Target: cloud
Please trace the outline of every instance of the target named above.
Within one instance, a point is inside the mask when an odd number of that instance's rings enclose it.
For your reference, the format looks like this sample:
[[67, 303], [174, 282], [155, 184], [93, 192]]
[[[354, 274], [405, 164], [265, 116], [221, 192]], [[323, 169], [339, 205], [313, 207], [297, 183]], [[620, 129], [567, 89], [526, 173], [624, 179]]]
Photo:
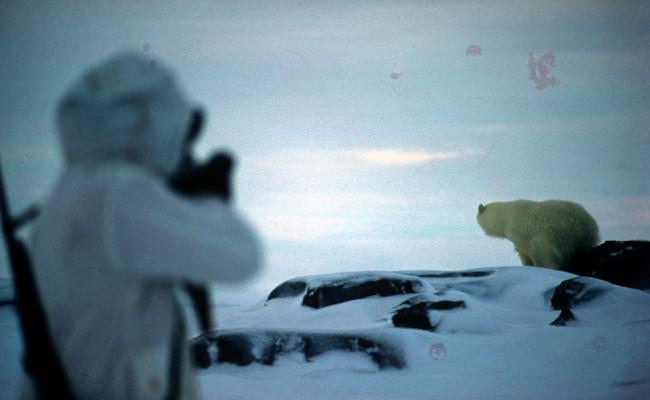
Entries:
[[437, 161], [451, 160], [463, 157], [482, 154], [482, 150], [470, 149], [443, 151], [406, 150], [395, 148], [377, 148], [373, 149], [343, 149], [339, 150], [321, 149], [299, 149], [289, 150], [259, 158], [255, 161], [263, 167], [273, 168], [280, 167], [296, 171], [304, 168], [313, 169], [321, 165], [329, 169], [354, 171], [366, 165], [381, 166], [401, 166], [414, 165]]
[[[431, 229], [441, 231], [453, 225], [453, 231], [463, 231], [454, 221], [463, 219], [455, 209], [459, 197], [453, 194], [435, 192], [430, 194], [380, 193], [372, 191], [310, 191], [304, 192], [296, 190], [269, 193], [262, 195], [244, 209], [251, 216], [262, 232], [265, 239], [272, 242], [285, 241], [304, 243], [308, 242], [312, 243], [322, 240], [339, 240], [347, 242], [380, 237], [419, 236], [429, 236]], [[473, 216], [468, 219], [473, 223]]]
[[249, 212], [258, 225], [264, 238], [271, 241], [288, 241], [300, 243], [317, 241], [330, 237], [340, 236], [350, 232], [352, 228], [353, 221], [346, 218], [339, 218], [332, 216], [317, 216], [293, 215], [289, 213], [269, 213], [262, 210], [253, 208]]
[[592, 207], [594, 216], [601, 227], [619, 227], [650, 226], [650, 195], [641, 195], [639, 196], [607, 196], [590, 203]]
[[413, 186], [406, 185], [398, 190], [393, 186], [381, 183], [402, 175], [401, 169], [457, 159], [477, 152], [473, 150], [446, 149], [446, 151], [408, 150], [392, 148], [364, 149], [318, 149], [300, 148], [250, 156], [245, 163], [247, 167], [240, 180], [240, 199], [245, 210], [259, 226], [265, 238], [273, 242], [290, 241], [303, 243], [344, 238], [348, 240], [389, 235], [419, 235], [435, 226], [448, 225], [449, 218], [456, 217], [450, 206], [455, 209], [461, 195], [447, 192], [434, 183], [428, 189], [413, 181]]
[[488, 134], [508, 132], [513, 130], [513, 124], [497, 123], [487, 123], [483, 124], [474, 125], [470, 126], [471, 130], [476, 132]]
[[316, 192], [289, 191], [283, 192], [267, 193], [245, 209], [259, 225], [266, 239], [275, 241], [284, 240], [299, 242], [310, 242], [327, 238], [341, 238], [366, 237], [383, 224], [395, 218], [402, 220], [408, 215], [417, 213], [413, 205], [416, 201], [422, 208], [438, 205], [442, 200], [436, 196], [407, 196], [365, 192], [354, 192], [322, 191]]
[[[511, 49], [520, 43], [521, 32], [533, 31], [553, 27], [554, 42], [575, 44], [576, 30], [585, 32], [601, 26], [599, 22], [605, 15], [615, 15], [617, 21], [629, 21], [639, 14], [639, 8], [625, 2], [612, 2], [584, 0], [570, 2], [508, 1], [461, 2], [455, 1], [381, 2], [338, 2], [297, 5], [292, 2], [275, 2], [269, 6], [261, 6], [257, 3], [237, 2], [230, 6], [195, 8], [189, 11], [182, 9], [160, 17], [167, 17], [166, 26], [174, 27], [172, 32], [194, 32], [191, 46], [177, 44], [176, 50], [185, 55], [201, 56], [204, 61], [209, 54], [216, 58], [236, 54], [271, 57], [278, 63], [278, 54], [289, 56], [306, 52], [329, 55], [336, 54], [348, 57], [351, 51], [359, 58], [361, 52], [367, 55], [382, 54], [410, 55], [412, 49], [426, 49], [427, 53], [438, 54], [444, 51], [465, 51], [465, 37], [480, 35], [495, 48]], [[195, 55], [196, 37], [205, 37], [203, 53]], [[602, 41], [580, 42], [580, 46], [603, 46]], [[500, 32], [514, 32], [512, 37], [492, 33], [497, 25]], [[152, 29], [156, 29], [159, 22], [145, 22]], [[219, 39], [219, 46], [211, 45], [213, 37]], [[465, 33], [460, 27], [471, 27]]]
[[470, 149], [466, 150], [430, 151], [412, 151], [386, 148], [380, 149], [318, 149], [300, 148], [247, 156], [244, 164], [246, 168], [241, 170], [241, 188], [250, 188], [250, 190], [242, 189], [244, 197], [258, 198], [259, 191], [270, 192], [285, 192], [287, 188], [298, 189], [304, 192], [345, 191], [352, 189], [356, 191], [376, 185], [379, 180], [387, 178], [385, 172], [399, 174], [401, 168], [417, 168], [428, 163], [444, 163], [467, 156], [484, 154], [484, 151]]
[[363, 161], [371, 164], [387, 166], [401, 166], [419, 164], [435, 161], [449, 160], [465, 156], [478, 153], [472, 150], [458, 151], [436, 152], [407, 151], [396, 149], [375, 149], [373, 150], [363, 150], [351, 152], [355, 157]]

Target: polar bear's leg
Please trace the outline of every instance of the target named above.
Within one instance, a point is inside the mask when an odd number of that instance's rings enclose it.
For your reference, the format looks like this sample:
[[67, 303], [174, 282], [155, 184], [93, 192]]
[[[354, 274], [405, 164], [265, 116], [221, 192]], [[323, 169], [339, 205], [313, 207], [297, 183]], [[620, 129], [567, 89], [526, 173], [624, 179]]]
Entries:
[[530, 248], [527, 243], [525, 243], [516, 240], [512, 240], [514, 247], [515, 252], [517, 253], [521, 261], [522, 265], [527, 266], [534, 266], [533, 259], [532, 260]]
[[555, 245], [546, 238], [542, 237], [536, 237], [531, 242], [531, 257], [534, 265], [556, 269], [561, 268], [563, 263], [563, 259], [560, 252], [558, 250]]
[[525, 254], [518, 250], [517, 251], [523, 266], [532, 266], [535, 264], [534, 263], [531, 257]]

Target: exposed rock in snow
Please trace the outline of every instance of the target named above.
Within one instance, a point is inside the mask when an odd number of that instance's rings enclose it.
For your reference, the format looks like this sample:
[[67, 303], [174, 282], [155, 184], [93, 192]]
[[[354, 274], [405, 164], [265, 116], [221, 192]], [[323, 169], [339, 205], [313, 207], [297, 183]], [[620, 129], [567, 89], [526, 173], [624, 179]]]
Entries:
[[298, 278], [291, 280], [287, 281], [276, 287], [268, 296], [267, 301], [277, 298], [296, 297], [300, 295], [303, 295], [307, 287], [307, 282], [303, 279]]
[[[272, 295], [237, 290], [229, 294], [217, 290], [212, 294], [216, 302], [218, 331], [199, 336], [191, 342], [196, 362], [204, 368], [197, 374], [203, 397], [236, 399], [305, 398], [320, 400], [335, 398], [411, 399], [422, 400], [431, 398], [477, 400], [496, 398], [508, 400], [547, 398], [559, 400], [626, 398], [646, 398], [650, 385], [650, 293], [560, 271], [530, 267], [506, 267], [447, 272], [439, 271], [366, 272], [303, 277], [279, 285]], [[20, 339], [12, 306], [0, 307], [0, 386], [14, 392], [20, 369]], [[319, 308], [304, 305], [304, 296], [323, 287], [335, 287], [339, 301]], [[392, 287], [386, 285], [382, 280], [394, 282]], [[357, 297], [361, 286], [364, 297]]]
[[[625, 309], [625, 303], [619, 299], [630, 295], [626, 289], [593, 278], [579, 277], [564, 272], [534, 267], [513, 268], [486, 268], [463, 271], [435, 271], [367, 272], [335, 274], [297, 278], [279, 285], [268, 297], [266, 305], [271, 305], [275, 299], [288, 298], [299, 298], [302, 305], [315, 309], [327, 307], [338, 307], [353, 300], [362, 302], [356, 307], [372, 309], [376, 320], [390, 321], [392, 326], [400, 328], [412, 328], [441, 333], [494, 333], [505, 332], [515, 324], [526, 326], [529, 322], [562, 326], [577, 320], [586, 323], [598, 323], [592, 308], [586, 310], [583, 306], [607, 294], [606, 301], [598, 303], [596, 307], [617, 308]], [[381, 313], [371, 300], [374, 296], [395, 298], [392, 307], [383, 306]], [[601, 319], [614, 318], [626, 314], [623, 312], [597, 316]], [[556, 279], [544, 285], [545, 280], [552, 277]], [[553, 310], [559, 310], [560, 314], [552, 314]], [[576, 309], [582, 315], [576, 317]]]
[[556, 310], [560, 310], [569, 309], [575, 306], [588, 302], [604, 293], [606, 289], [601, 287], [598, 287], [594, 280], [579, 277], [564, 281], [555, 288], [551, 302], [551, 306]]
[[436, 300], [436, 297], [425, 295], [417, 295], [400, 304], [397, 308], [392, 318], [393, 325], [397, 327], [413, 328], [429, 330], [435, 330], [440, 321], [439, 319], [434, 323], [429, 316], [429, 310], [449, 310], [459, 308], [466, 308], [466, 303], [462, 300], [457, 301], [449, 300]]
[[562, 309], [560, 313], [556, 319], [550, 323], [550, 325], [557, 326], [564, 326], [568, 325], [571, 321], [575, 321], [576, 319], [575, 315], [573, 313], [570, 309], [566, 308], [567, 309]]
[[572, 261], [568, 271], [579, 275], [588, 276], [604, 280], [618, 285], [640, 289], [650, 289], [650, 241], [607, 241], [590, 250], [585, 254]]
[[284, 297], [291, 297], [304, 294], [302, 304], [317, 309], [352, 300], [360, 299], [372, 296], [391, 296], [399, 294], [424, 292], [431, 288], [417, 277], [397, 273], [383, 272], [369, 272], [367, 273], [345, 273], [306, 278], [298, 278], [285, 282], [272, 291], [267, 300]]
[[479, 270], [455, 271], [431, 271], [423, 270], [401, 271], [401, 272], [406, 274], [413, 275], [423, 278], [476, 278], [485, 277], [490, 275], [494, 273], [493, 269], [483, 269]]
[[[639, 299], [650, 307], [650, 296], [644, 293], [608, 284], [599, 280], [541, 268], [530, 267], [486, 268], [476, 270], [447, 272], [441, 271], [365, 272], [335, 274], [295, 278], [276, 287], [268, 297], [264, 307], [254, 314], [251, 326], [292, 326], [301, 328], [293, 332], [254, 329], [199, 337], [194, 342], [194, 348], [205, 366], [224, 362], [245, 365], [252, 363], [273, 364], [277, 357], [294, 352], [303, 353], [306, 361], [320, 353], [335, 350], [368, 353], [378, 365], [406, 365], [407, 356], [396, 346], [391, 346], [385, 341], [380, 344], [358, 334], [359, 329], [384, 327], [395, 333], [410, 328], [446, 335], [471, 334], [505, 334], [513, 330], [552, 325], [557, 326], [578, 323], [585, 325], [642, 320], [650, 316], [639, 304]], [[315, 333], [320, 329], [337, 329], [335, 333]], [[304, 330], [314, 323], [318, 330]], [[400, 360], [399, 364], [384, 360]]]
[[373, 335], [366, 333], [307, 332], [270, 330], [243, 330], [210, 333], [199, 336], [192, 341], [192, 351], [197, 365], [203, 368], [207, 368], [214, 363], [229, 363], [244, 366], [254, 363], [273, 365], [279, 357], [290, 356], [294, 353], [302, 354], [304, 361], [309, 362], [326, 353], [336, 351], [359, 353], [369, 356], [379, 369], [390, 368], [403, 368], [405, 364], [402, 353], [397, 345], [391, 342], [391, 338], [379, 334]]

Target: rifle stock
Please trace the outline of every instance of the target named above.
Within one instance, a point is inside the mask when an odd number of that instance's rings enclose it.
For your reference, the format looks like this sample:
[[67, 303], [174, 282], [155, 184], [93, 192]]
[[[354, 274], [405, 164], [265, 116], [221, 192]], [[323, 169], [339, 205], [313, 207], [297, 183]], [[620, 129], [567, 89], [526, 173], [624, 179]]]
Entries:
[[17, 229], [19, 225], [11, 217], [0, 162], [0, 215], [2, 223], [2, 229], [13, 279], [17, 313], [23, 340], [23, 362], [26, 372], [32, 379], [36, 394], [38, 399], [57, 398], [55, 399], [73, 400], [74, 398], [70, 383], [62, 362], [55, 348], [43, 306], [38, 291], [31, 262], [26, 247], [17, 236]]

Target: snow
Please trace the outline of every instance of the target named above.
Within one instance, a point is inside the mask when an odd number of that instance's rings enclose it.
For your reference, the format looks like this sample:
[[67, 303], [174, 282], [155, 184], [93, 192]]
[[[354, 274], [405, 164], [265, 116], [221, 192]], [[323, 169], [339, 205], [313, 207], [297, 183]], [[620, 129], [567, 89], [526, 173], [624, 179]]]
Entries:
[[[477, 271], [494, 271], [486, 275], [434, 277], [421, 273], [420, 277], [432, 290], [426, 294], [407, 294], [383, 297], [375, 296], [343, 302], [318, 309], [302, 306], [302, 296], [278, 298], [266, 301], [270, 289], [264, 292], [215, 288], [214, 294], [217, 325], [225, 331], [255, 331], [274, 330], [293, 332], [363, 334], [379, 337], [393, 344], [402, 351], [407, 364], [403, 369], [390, 368], [380, 369], [366, 353], [359, 352], [329, 351], [308, 361], [299, 353], [281, 354], [273, 365], [250, 364], [244, 367], [223, 363], [197, 372], [203, 397], [225, 399], [454, 399], [543, 399], [644, 399], [650, 397], [650, 294], [585, 277], [589, 284], [604, 291], [591, 301], [571, 308], [577, 319], [566, 326], [549, 325], [560, 313], [549, 305], [554, 288], [575, 275], [541, 268], [505, 267]], [[11, 305], [0, 308], [0, 328], [3, 333], [0, 342], [0, 382], [3, 398], [12, 398], [18, 381], [20, 343]], [[441, 322], [435, 332], [393, 327], [390, 316], [403, 301], [419, 295], [430, 301], [451, 300], [465, 302], [465, 308], [429, 311], [429, 320]], [[333, 276], [302, 277], [311, 288], [330, 280]], [[369, 276], [387, 276], [382, 273], [364, 272], [365, 279]], [[354, 274], [337, 276], [354, 278]]]
[[[616, 386], [630, 371], [622, 354], [627, 352], [636, 332], [624, 330], [610, 330], [609, 334], [617, 336], [605, 353], [591, 350], [590, 335], [606, 333], [601, 330], [581, 332], [586, 340], [581, 340], [575, 331], [553, 327], [545, 327], [536, 332], [525, 331], [498, 336], [490, 335], [479, 335], [452, 337], [415, 331], [405, 333], [405, 344], [410, 362], [409, 369], [375, 371], [370, 368], [361, 370], [349, 360], [354, 356], [334, 354], [321, 365], [321, 359], [309, 364], [298, 362], [269, 366], [232, 367], [225, 365], [200, 374], [203, 392], [221, 398], [240, 399], [325, 399], [334, 398], [357, 399], [451, 399], [455, 398], [470, 399], [498, 398], [503, 399], [540, 398], [569, 399], [610, 399], [647, 392], [649, 386]], [[445, 343], [447, 356], [435, 360], [428, 353], [432, 343]], [[334, 357], [338, 357], [338, 365], [332, 366]]]

